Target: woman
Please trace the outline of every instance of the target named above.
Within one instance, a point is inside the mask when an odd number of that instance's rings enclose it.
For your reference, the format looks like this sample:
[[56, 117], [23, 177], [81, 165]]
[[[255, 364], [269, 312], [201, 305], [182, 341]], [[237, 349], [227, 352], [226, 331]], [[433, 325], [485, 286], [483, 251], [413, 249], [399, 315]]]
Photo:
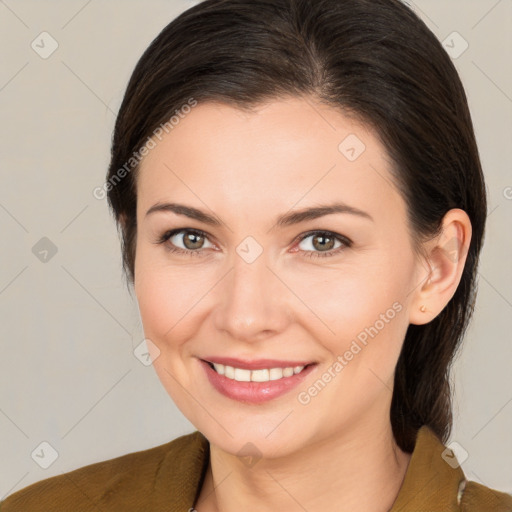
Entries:
[[121, 231], [124, 267], [129, 281], [134, 287], [152, 362], [167, 392], [198, 431], [155, 448], [94, 464], [35, 484], [8, 497], [0, 507], [1, 512], [28, 510], [269, 511], [512, 511], [512, 497], [467, 480], [452, 452], [443, 446], [451, 430], [449, 367], [472, 313], [475, 296], [475, 278], [486, 215], [485, 186], [464, 88], [444, 48], [411, 10], [397, 0], [207, 0], [183, 13], [163, 30], [142, 56], [132, 75], [116, 123], [105, 191]]

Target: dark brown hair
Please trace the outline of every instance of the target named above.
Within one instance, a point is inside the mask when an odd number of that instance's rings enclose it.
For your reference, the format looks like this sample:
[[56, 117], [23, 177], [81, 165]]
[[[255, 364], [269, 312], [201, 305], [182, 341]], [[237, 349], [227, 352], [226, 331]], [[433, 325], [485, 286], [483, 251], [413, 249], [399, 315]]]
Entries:
[[408, 220], [412, 238], [416, 243], [438, 233], [443, 216], [451, 207], [466, 210], [472, 224], [472, 237], [461, 281], [453, 297], [441, 313], [427, 325], [409, 325], [396, 369], [391, 409], [391, 422], [398, 445], [409, 453], [413, 449], [418, 429], [427, 424], [443, 442], [448, 438], [452, 423], [449, 369], [473, 311], [476, 290], [475, 278], [486, 218], [486, 192], [471, 118], [464, 89], [453, 63], [435, 36], [410, 8], [398, 0], [206, 0], [184, 12], [163, 29], [140, 58], [131, 77], [116, 121], [108, 177], [108, 199], [121, 234], [124, 270], [133, 284], [136, 234], [136, 165], [119, 180], [119, 171], [162, 123], [193, 97], [197, 102], [218, 101], [245, 109], [284, 96], [310, 96], [359, 120], [374, 129], [387, 151], [394, 177], [408, 206]]

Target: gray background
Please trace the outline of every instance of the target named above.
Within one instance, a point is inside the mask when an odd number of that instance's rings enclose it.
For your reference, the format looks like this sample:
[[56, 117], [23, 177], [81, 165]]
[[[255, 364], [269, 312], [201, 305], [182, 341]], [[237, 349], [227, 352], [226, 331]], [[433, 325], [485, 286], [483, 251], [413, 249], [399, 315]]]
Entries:
[[[161, 444], [195, 429], [174, 406], [151, 367], [141, 363], [132, 353], [143, 338], [137, 306], [122, 282], [119, 243], [106, 201], [93, 198], [92, 190], [103, 183], [108, 161], [110, 139], [117, 110], [134, 64], [152, 39], [175, 16], [195, 2], [153, 0], [149, 1], [93, 0], [54, 1], [0, 0], [1, 65], [0, 70], [0, 169], [1, 175], [0, 202], [1, 253], [0, 278], [0, 499], [33, 482], [91, 463]], [[489, 190], [488, 230], [479, 274], [479, 296], [473, 321], [454, 371], [455, 395], [455, 425], [452, 437], [469, 455], [461, 466], [470, 479], [512, 493], [512, 348], [509, 322], [512, 317], [512, 169], [512, 51], [512, 0], [416, 0], [413, 7], [441, 41], [458, 54], [465, 46], [458, 32], [470, 46], [454, 60], [467, 91]], [[51, 49], [52, 40], [41, 32], [47, 31], [59, 46], [47, 59], [40, 54]], [[53, 462], [52, 451], [44, 442], [48, 442], [59, 455]]]

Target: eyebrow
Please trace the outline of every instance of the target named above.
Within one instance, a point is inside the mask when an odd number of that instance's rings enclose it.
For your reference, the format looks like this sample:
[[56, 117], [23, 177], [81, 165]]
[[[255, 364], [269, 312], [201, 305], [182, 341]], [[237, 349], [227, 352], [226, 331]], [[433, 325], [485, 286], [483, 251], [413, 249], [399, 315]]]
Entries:
[[[328, 215], [338, 213], [350, 214], [373, 221], [373, 217], [364, 211], [340, 202], [328, 205], [324, 205], [296, 210], [278, 217], [274, 225], [280, 227], [284, 227], [319, 218]], [[212, 226], [221, 226], [222, 222], [216, 217], [196, 208], [176, 203], [157, 203], [146, 212], [146, 217], [151, 214], [158, 212], [172, 212], [178, 215], [182, 215]]]

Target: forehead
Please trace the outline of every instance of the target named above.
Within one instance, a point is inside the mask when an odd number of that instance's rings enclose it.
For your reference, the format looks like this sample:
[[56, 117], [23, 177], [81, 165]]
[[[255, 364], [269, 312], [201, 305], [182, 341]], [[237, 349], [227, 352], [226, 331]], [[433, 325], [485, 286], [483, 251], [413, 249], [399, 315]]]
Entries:
[[169, 132], [163, 134], [141, 163], [137, 186], [139, 202], [147, 209], [156, 201], [167, 201], [184, 196], [195, 204], [202, 200], [234, 208], [239, 212], [260, 213], [275, 204], [279, 210], [287, 210], [299, 201], [304, 206], [317, 202], [324, 203], [326, 198], [350, 203], [359, 202], [358, 207], [373, 205], [373, 209], [400, 196], [393, 185], [386, 151], [373, 131], [368, 126], [348, 117], [335, 108], [316, 102], [310, 98], [288, 98], [259, 105], [252, 111], [244, 111], [222, 103], [201, 103], [189, 110]]

